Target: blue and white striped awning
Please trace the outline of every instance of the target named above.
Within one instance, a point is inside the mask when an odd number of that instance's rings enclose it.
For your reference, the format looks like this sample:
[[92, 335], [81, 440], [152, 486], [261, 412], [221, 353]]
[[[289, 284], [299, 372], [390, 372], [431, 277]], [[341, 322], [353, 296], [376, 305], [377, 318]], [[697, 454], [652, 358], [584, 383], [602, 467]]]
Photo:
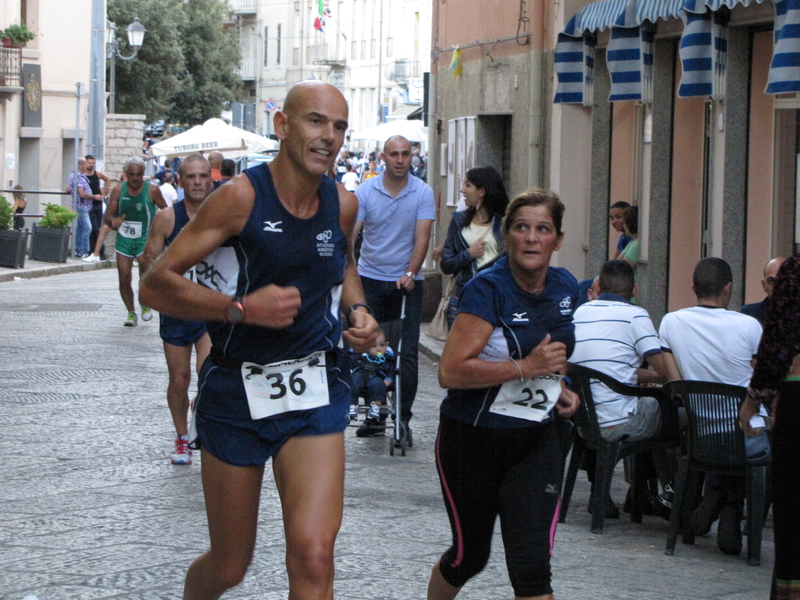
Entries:
[[647, 103], [652, 102], [653, 70], [653, 49], [654, 29], [652, 25], [643, 24], [639, 27], [615, 27], [611, 29], [611, 35], [606, 54], [607, 65], [611, 79], [611, 87], [609, 97], [610, 102], [630, 100], [635, 100]]
[[[652, 99], [653, 29], [646, 23], [655, 24], [658, 19], [682, 18], [685, 24], [680, 46], [683, 73], [678, 92], [679, 97], [702, 96], [723, 97], [725, 90], [725, 70], [727, 47], [727, 11], [719, 12], [722, 7], [747, 6], [764, 0], [603, 0], [583, 6], [572, 18], [559, 36], [556, 49], [558, 84], [555, 102], [591, 104], [577, 89], [587, 83], [579, 79], [586, 70], [585, 62], [594, 49], [593, 41], [589, 49], [588, 35], [607, 28], [612, 30], [606, 54], [611, 80], [610, 101], [631, 100], [648, 102]], [[784, 90], [800, 81], [800, 0], [774, 0], [778, 13], [785, 15], [780, 34], [776, 17], [776, 49], [768, 89]], [[579, 53], [577, 44], [582, 41], [585, 49]], [[567, 90], [566, 85], [572, 86], [572, 91]], [[788, 8], [779, 8], [782, 3]]]
[[554, 103], [591, 105], [593, 101], [593, 81], [595, 36], [589, 32], [578, 37], [574, 37], [561, 33], [558, 37], [554, 59], [554, 63], [557, 79], [557, 88]]
[[775, 4], [776, 16], [774, 30], [774, 49], [768, 79], [768, 83], [765, 92], [769, 94], [800, 92], [800, 0], [776, 0]]
[[563, 33], [573, 37], [579, 37], [585, 32], [595, 32], [611, 27], [634, 27], [638, 25], [635, 20], [636, 0], [601, 0], [582, 7], [565, 26]]
[[[691, 9], [686, 8], [682, 11], [681, 16], [685, 24], [679, 48], [683, 71], [678, 89], [678, 97], [696, 97], [709, 96], [715, 98], [724, 98], [725, 84], [724, 70], [727, 50], [727, 17], [720, 13], [711, 12], [703, 6], [698, 6]], [[703, 12], [693, 12], [698, 8]]]

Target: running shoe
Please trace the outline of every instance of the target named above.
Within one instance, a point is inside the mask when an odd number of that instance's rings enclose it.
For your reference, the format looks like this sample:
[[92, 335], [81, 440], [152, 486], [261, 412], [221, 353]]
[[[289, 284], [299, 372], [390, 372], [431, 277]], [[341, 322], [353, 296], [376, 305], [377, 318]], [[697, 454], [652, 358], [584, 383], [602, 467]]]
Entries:
[[373, 401], [370, 405], [367, 415], [367, 419], [373, 420], [378, 422], [380, 418], [380, 405]]
[[133, 327], [137, 326], [138, 322], [138, 318], [135, 312], [129, 312], [127, 320], [124, 322], [124, 326], [129, 327]]
[[349, 417], [351, 421], [356, 421], [358, 417], [358, 415], [357, 406], [353, 404], [350, 404], [349, 411]]
[[171, 458], [171, 463], [177, 465], [192, 465], [192, 453], [188, 446], [188, 439], [186, 436], [182, 436], [175, 439], [175, 450]]
[[91, 263], [96, 263], [100, 262], [101, 258], [97, 255], [91, 254], [82, 259], [84, 262]]
[[150, 321], [153, 317], [151, 309], [148, 307], [142, 306], [141, 308], [142, 320], [146, 322]]

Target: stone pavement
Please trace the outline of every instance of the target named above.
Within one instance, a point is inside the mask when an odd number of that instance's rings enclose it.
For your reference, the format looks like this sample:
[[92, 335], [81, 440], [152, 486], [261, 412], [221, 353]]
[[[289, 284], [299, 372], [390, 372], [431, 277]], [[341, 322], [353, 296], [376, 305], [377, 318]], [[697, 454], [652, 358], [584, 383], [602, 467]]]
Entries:
[[[0, 600], [19, 600], [32, 595], [39, 600], [180, 599], [187, 566], [208, 544], [197, 452], [193, 467], [175, 467], [169, 461], [173, 433], [165, 399], [167, 377], [155, 320], [132, 329], [121, 327], [126, 313], [118, 295], [115, 269], [83, 270], [83, 264], [67, 263], [78, 271], [54, 277], [22, 278], [43, 267], [29, 262], [25, 270], [0, 269], [0, 297], [0, 350], [3, 358], [0, 385]], [[435, 361], [442, 346], [423, 336], [419, 394], [413, 423], [415, 447], [404, 457], [388, 455], [388, 438], [356, 439], [353, 429], [346, 431], [347, 471], [344, 519], [336, 548], [336, 597], [353, 600], [407, 600], [424, 598], [430, 568], [447, 545], [449, 530], [433, 461], [437, 409], [443, 392], [437, 386]], [[553, 561], [554, 590], [560, 600], [616, 598], [644, 600], [721, 599], [739, 600], [767, 598], [773, 561], [772, 520], [765, 527], [761, 567], [747, 567], [744, 558], [721, 555], [712, 535], [699, 537], [695, 547], [677, 545], [675, 557], [664, 556], [667, 521], [649, 516], [638, 526], [625, 519], [607, 521], [604, 535], [589, 534], [588, 485], [580, 475], [566, 523], [558, 526]], [[254, 561], [244, 582], [224, 598], [276, 600], [287, 596], [280, 508], [271, 472], [267, 469], [263, 486], [259, 531]], [[512, 598], [497, 533], [491, 560], [485, 571], [466, 585], [459, 598], [469, 600]], [[625, 487], [620, 466], [611, 493], [618, 502], [624, 498]]]

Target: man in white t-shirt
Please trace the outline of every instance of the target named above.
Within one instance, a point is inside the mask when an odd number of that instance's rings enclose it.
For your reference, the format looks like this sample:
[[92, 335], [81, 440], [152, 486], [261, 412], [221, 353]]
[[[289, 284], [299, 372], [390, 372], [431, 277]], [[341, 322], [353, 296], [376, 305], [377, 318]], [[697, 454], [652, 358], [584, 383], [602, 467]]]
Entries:
[[357, 188], [359, 183], [359, 179], [358, 175], [354, 172], [353, 168], [349, 163], [345, 165], [346, 173], [342, 176], [341, 183], [344, 185], [345, 189], [351, 192], [355, 192]]
[[[711, 257], [701, 260], [695, 267], [692, 289], [697, 298], [697, 305], [664, 315], [659, 332], [667, 350], [673, 354], [679, 370], [685, 380], [706, 381], [748, 387], [753, 371], [752, 362], [761, 339], [762, 327], [755, 318], [727, 309], [731, 297], [732, 273], [729, 265], [723, 259]], [[728, 479], [724, 481], [710, 478], [706, 482], [706, 493], [703, 502], [693, 515], [692, 525], [697, 535], [706, 533], [718, 514], [720, 518], [717, 545], [724, 553], [738, 554], [741, 548], [741, 530], [739, 526], [744, 494], [743, 481]], [[763, 417], [754, 416], [753, 427], [764, 427]]]
[[[680, 378], [671, 354], [662, 352], [662, 343], [646, 310], [629, 302], [637, 292], [633, 269], [627, 261], [611, 260], [604, 265], [599, 276], [592, 285], [596, 298], [579, 306], [572, 317], [575, 328], [575, 347], [569, 362], [600, 371], [625, 384], [651, 383]], [[610, 441], [637, 441], [654, 437], [661, 429], [661, 414], [659, 405], [655, 398], [620, 396], [596, 380], [592, 385], [592, 395], [603, 437]], [[670, 486], [676, 472], [675, 456], [660, 452], [654, 454], [654, 462], [659, 479], [666, 490]], [[640, 368], [646, 358], [656, 372]], [[607, 508], [607, 514], [613, 512]]]
[[159, 188], [168, 207], [172, 206], [177, 200], [178, 194], [173, 184], [174, 180], [172, 172], [167, 171], [163, 176], [164, 182]]

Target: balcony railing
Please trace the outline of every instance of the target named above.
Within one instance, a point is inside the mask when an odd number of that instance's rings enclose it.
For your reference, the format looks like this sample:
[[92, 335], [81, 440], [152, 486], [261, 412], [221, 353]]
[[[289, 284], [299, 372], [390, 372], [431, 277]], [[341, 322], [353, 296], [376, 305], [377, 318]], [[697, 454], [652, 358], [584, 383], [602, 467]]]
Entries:
[[228, 0], [231, 8], [235, 14], [257, 14], [257, 8], [258, 0]]
[[400, 84], [407, 84], [411, 78], [418, 78], [422, 76], [420, 70], [420, 65], [419, 61], [414, 61], [407, 59], [399, 59], [395, 61], [395, 81]]
[[242, 80], [256, 80], [256, 65], [257, 61], [254, 59], [245, 59], [240, 62], [240, 68], [237, 70], [237, 74], [241, 77]]
[[309, 46], [309, 60], [314, 63], [335, 66], [343, 66], [347, 63], [344, 54], [344, 49], [339, 49], [326, 43], [320, 44], [313, 44]]
[[21, 74], [21, 48], [16, 48], [0, 47], [0, 87], [22, 87]]

